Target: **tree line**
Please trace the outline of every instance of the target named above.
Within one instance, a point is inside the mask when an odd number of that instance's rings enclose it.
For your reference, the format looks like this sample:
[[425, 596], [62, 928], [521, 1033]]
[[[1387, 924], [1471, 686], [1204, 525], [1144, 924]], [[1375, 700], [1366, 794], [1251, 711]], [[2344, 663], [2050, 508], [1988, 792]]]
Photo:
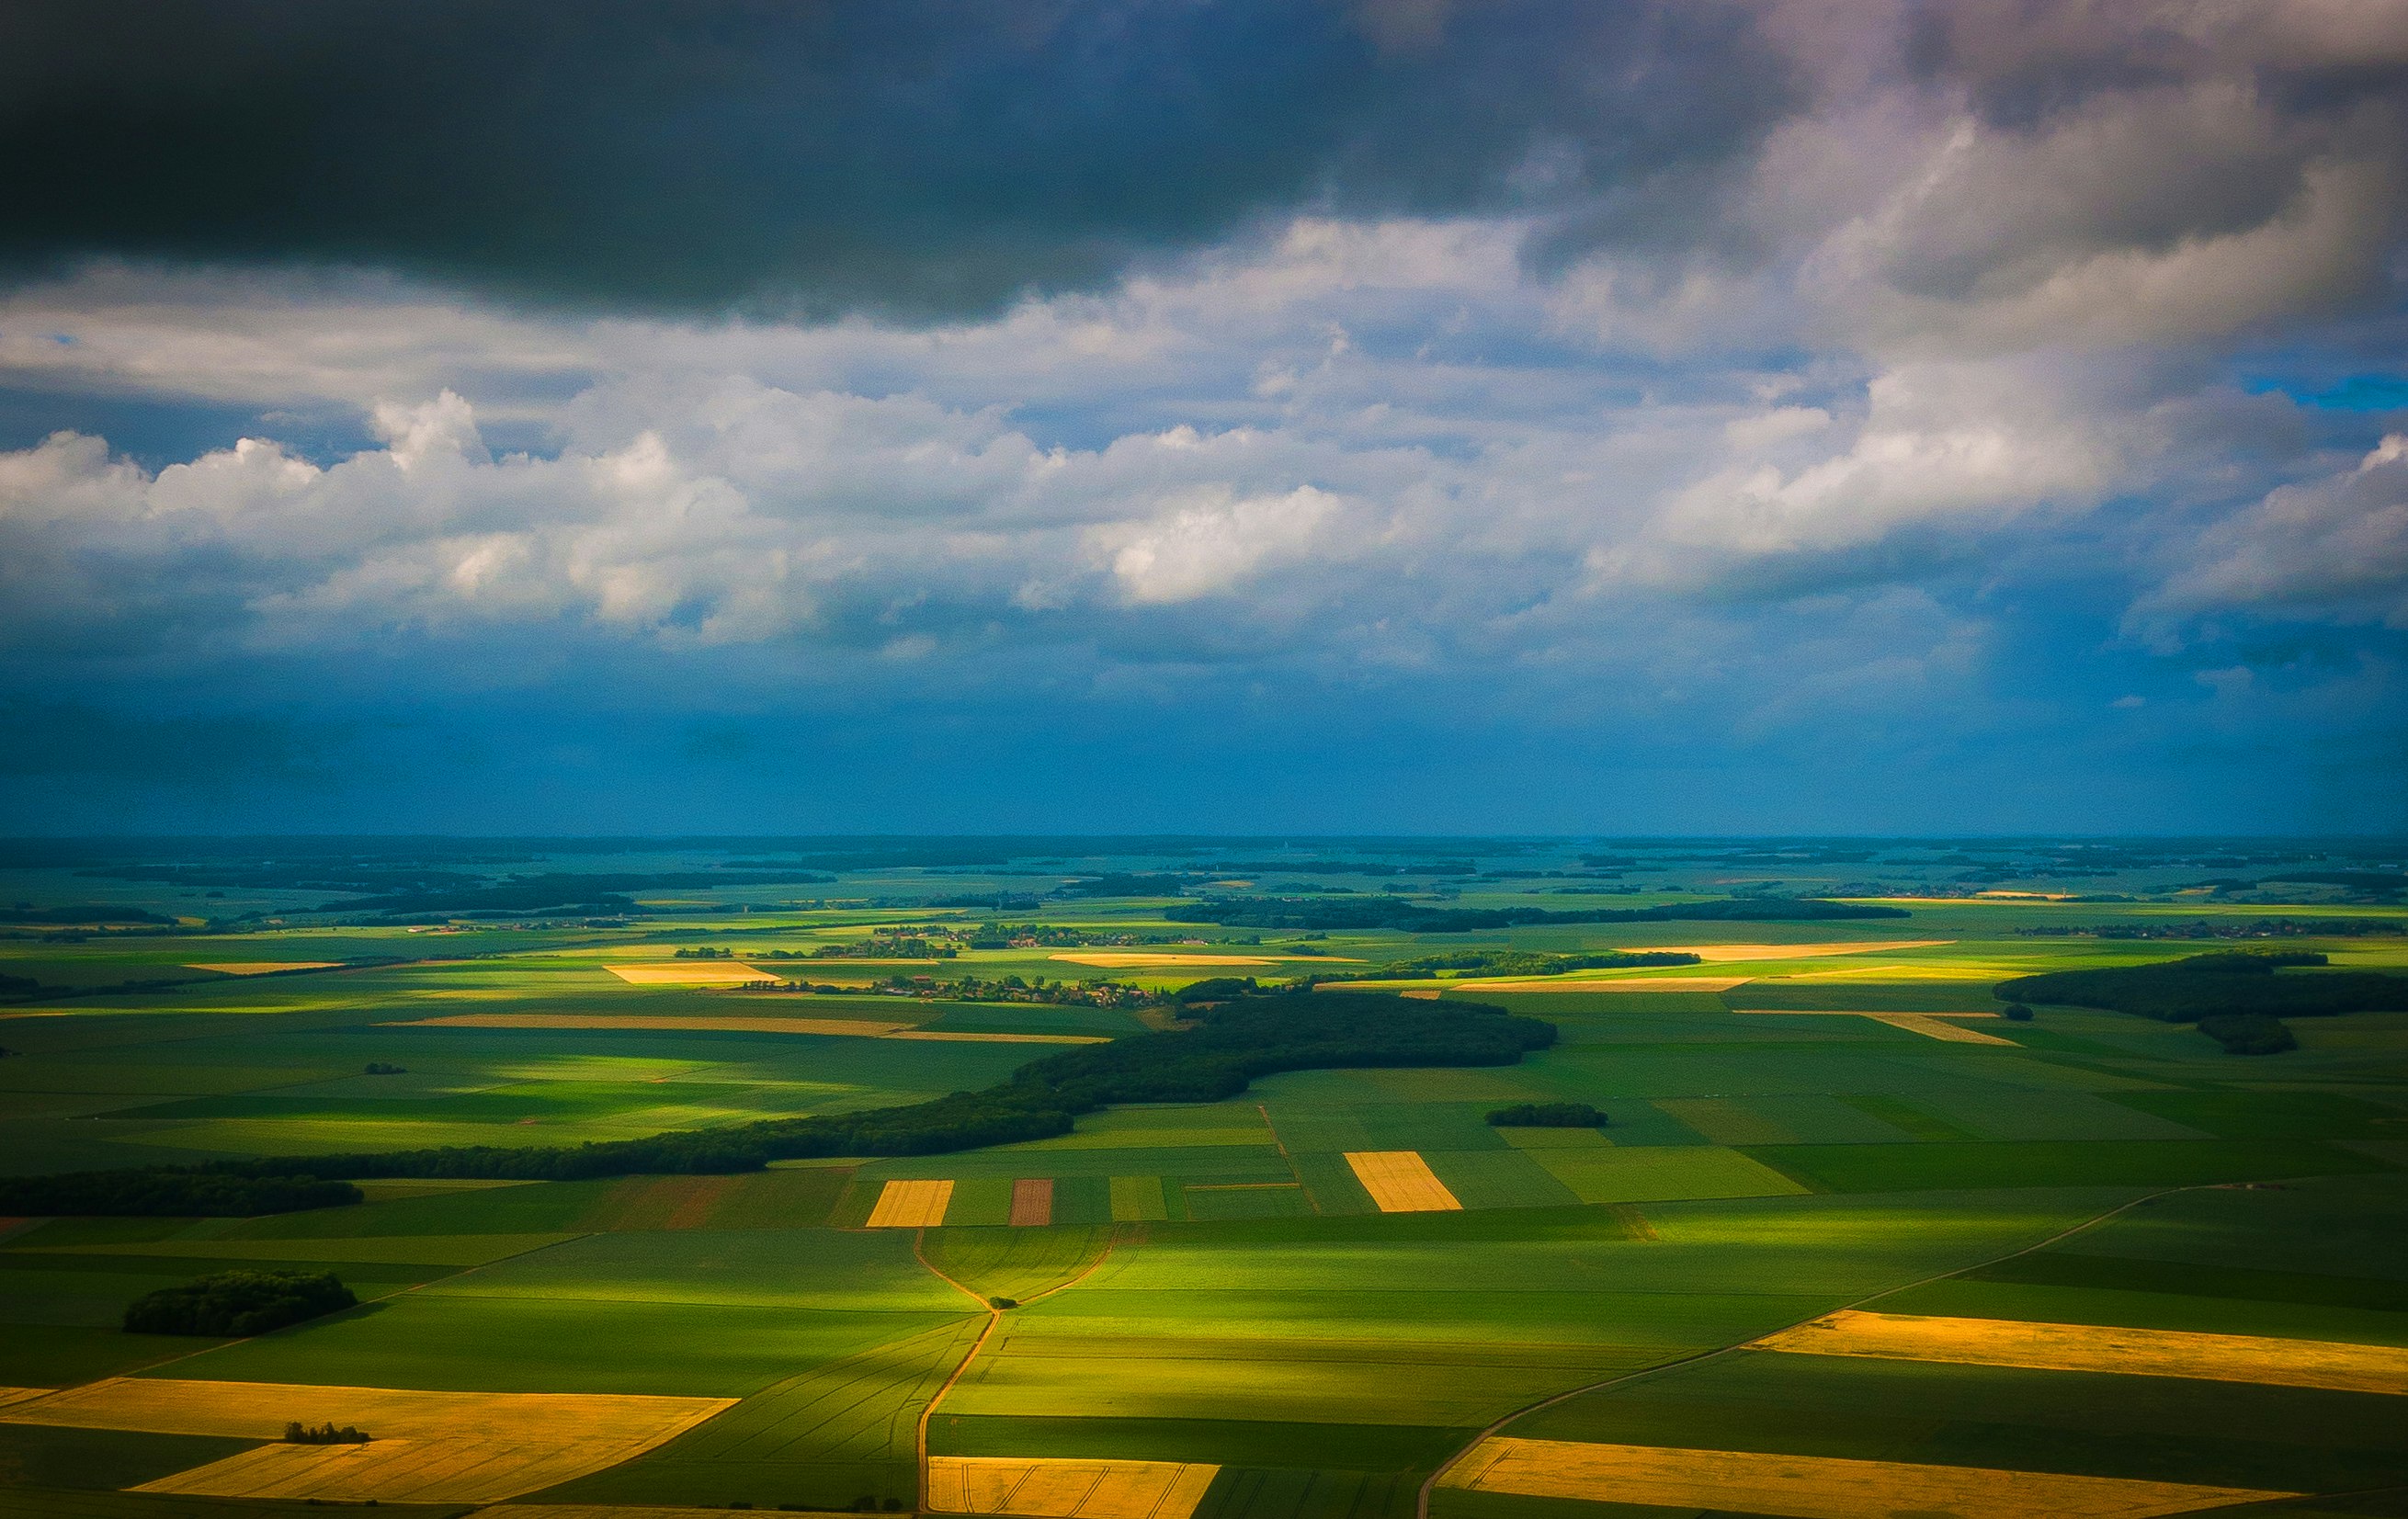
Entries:
[[[1259, 1076], [1302, 1069], [1506, 1066], [1555, 1042], [1555, 1025], [1478, 1003], [1426, 1001], [1369, 993], [1327, 999], [1284, 992], [1243, 995], [1217, 1004], [1192, 1004], [1192, 1026], [1084, 1046], [1033, 1061], [996, 1086], [897, 1107], [554, 1148], [479, 1146], [206, 1163], [199, 1166], [92, 1172], [0, 1182], [0, 1211], [32, 1214], [200, 1211], [270, 1212], [358, 1201], [361, 1194], [341, 1178], [473, 1178], [566, 1181], [634, 1174], [720, 1174], [756, 1170], [776, 1159], [940, 1154], [1068, 1134], [1077, 1116], [1117, 1102], [1212, 1102], [1235, 1096]], [[203, 1209], [165, 1204], [215, 1201]]]
[[1907, 909], [1815, 898], [1722, 898], [1636, 909], [1598, 909], [1558, 911], [1538, 909], [1434, 909], [1390, 898], [1219, 898], [1170, 906], [1161, 914], [1168, 920], [1254, 928], [1345, 930], [1389, 929], [1416, 933], [1455, 933], [1527, 925], [1687, 921], [1803, 922], [1910, 917]]

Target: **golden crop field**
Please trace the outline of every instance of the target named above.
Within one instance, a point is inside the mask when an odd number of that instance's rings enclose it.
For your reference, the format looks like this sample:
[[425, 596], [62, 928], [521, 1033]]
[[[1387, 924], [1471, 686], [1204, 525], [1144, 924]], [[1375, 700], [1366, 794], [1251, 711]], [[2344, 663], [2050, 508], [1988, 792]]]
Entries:
[[1913, 1316], [1846, 1311], [1756, 1340], [1750, 1348], [1780, 1352], [1943, 1363], [2108, 1372], [2408, 1396], [2408, 1348], [2346, 1342], [1984, 1319]]
[[1264, 967], [1279, 963], [1279, 957], [1198, 953], [1195, 954], [1148, 952], [1083, 952], [1073, 953], [1057, 953], [1048, 956], [1051, 960], [1103, 968], [1132, 968], [1212, 966]]
[[[537, 1504], [504, 1503], [478, 1509], [468, 1519], [724, 1519], [727, 1509], [678, 1506], [603, 1504], [598, 1503]], [[830, 1513], [838, 1511], [781, 1511]]]
[[1806, 1009], [1743, 1009], [1735, 1010], [1745, 1016], [1858, 1017], [1943, 1041], [2013, 1046], [2015, 1041], [1960, 1025], [1954, 1020], [1971, 1018], [1993, 1018], [1998, 1015], [1987, 1011], [1923, 1013], [1877, 1010]]
[[2140, 1519], [2294, 1496], [2286, 1493], [2094, 1477], [1863, 1460], [1491, 1437], [1442, 1478], [1442, 1485], [1467, 1490], [1686, 1509], [1726, 1510], [1799, 1519], [1863, 1519], [1874, 1515], [1913, 1515], [1916, 1519]]
[[1906, 950], [1942, 947], [1956, 941], [1947, 939], [1884, 941], [1835, 941], [1792, 944], [1746, 943], [1688, 944], [1664, 947], [1667, 952], [1695, 954], [1704, 963], [1789, 960], [1867, 953], [1885, 953]]
[[1459, 1211], [1463, 1205], [1435, 1175], [1417, 1151], [1348, 1152], [1343, 1157], [1382, 1212]]
[[[1446, 990], [1531, 992], [1636, 992], [1642, 993], [1683, 992], [1720, 993], [1746, 983], [1751, 978], [1743, 976], [1683, 976], [1662, 977], [1573, 973], [1566, 975], [1531, 978], [1467, 979], [1441, 983]], [[1438, 996], [1436, 990], [1408, 990], [1404, 996]], [[1414, 983], [1361, 983], [1369, 989]], [[1321, 988], [1334, 992], [1346, 989], [1344, 985]]]
[[491, 1501], [523, 1494], [624, 1462], [733, 1406], [733, 1398], [611, 1395], [458, 1393], [281, 1383], [116, 1378], [0, 1409], [0, 1422], [277, 1440], [288, 1421], [356, 1425], [373, 1437], [368, 1443], [349, 1445], [269, 1444], [143, 1484], [138, 1491], [233, 1498], [447, 1502]]
[[964, 1514], [1006, 1514], [1036, 1519], [1187, 1519], [1211, 1485], [1218, 1466], [1158, 1461], [1096, 1461], [935, 1456], [927, 1462], [928, 1505], [935, 1512]]
[[609, 965], [603, 967], [625, 982], [641, 985], [717, 985], [779, 979], [774, 974], [739, 962], [714, 960], [695, 962], [659, 962], [627, 965]]
[[966, 1032], [905, 1028], [880, 1037], [891, 1039], [968, 1043], [1025, 1043], [1078, 1045], [1111, 1042], [1110, 1036], [1036, 1033]]
[[941, 1225], [955, 1185], [952, 1180], [896, 1180], [886, 1182], [867, 1225], [870, 1227], [923, 1227]]

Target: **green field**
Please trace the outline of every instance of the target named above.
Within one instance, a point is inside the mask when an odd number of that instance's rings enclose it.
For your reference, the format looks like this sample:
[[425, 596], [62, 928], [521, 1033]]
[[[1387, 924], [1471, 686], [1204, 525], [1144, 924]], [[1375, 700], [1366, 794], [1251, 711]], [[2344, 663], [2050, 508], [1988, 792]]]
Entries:
[[[2298, 1052], [2235, 1058], [2190, 1027], [2071, 1007], [2006, 1022], [1989, 988], [2020, 973], [2172, 959], [2200, 943], [2024, 932], [2058, 925], [2247, 921], [2266, 905], [2191, 900], [2172, 870], [2117, 883], [2129, 901], [1914, 899], [1909, 920], [1543, 924], [1467, 934], [1237, 931], [1163, 919], [1161, 899], [1066, 898], [1011, 915], [1151, 954], [1253, 957], [1263, 980], [1452, 951], [1691, 947], [1742, 954], [1624, 979], [1721, 978], [1724, 989], [1426, 991], [1554, 1022], [1559, 1042], [1507, 1067], [1299, 1069], [1214, 1102], [1132, 1104], [1082, 1116], [1069, 1135], [953, 1153], [794, 1159], [751, 1173], [542, 1181], [381, 1178], [359, 1204], [253, 1217], [73, 1217], [0, 1222], [0, 1387], [63, 1388], [118, 1375], [455, 1392], [653, 1395], [737, 1398], [728, 1412], [532, 1501], [823, 1510], [917, 1503], [923, 1455], [1211, 1462], [1223, 1469], [1197, 1511], [1208, 1519], [1410, 1519], [1421, 1486], [1487, 1428], [1539, 1439], [2204, 1483], [2330, 1496], [2270, 1512], [2371, 1512], [2408, 1484], [2408, 1387], [2400, 1396], [2259, 1383], [1743, 1350], [1751, 1340], [1840, 1311], [2408, 1347], [2408, 1014], [2298, 1019]], [[715, 906], [599, 924], [453, 923], [438, 931], [307, 919], [308, 893], [254, 892], [236, 926], [0, 939], [0, 969], [52, 989], [0, 1011], [0, 1175], [452, 1146], [559, 1147], [912, 1103], [992, 1086], [1064, 1044], [718, 1029], [725, 1018], [873, 1021], [930, 1034], [1134, 1037], [1174, 1025], [1176, 1007], [966, 998], [958, 982], [1170, 988], [1222, 971], [1208, 965], [1083, 966], [1047, 942], [891, 964], [805, 955], [890, 924], [968, 924], [979, 915], [895, 906], [909, 873], [811, 888], [864, 906], [792, 906], [793, 891], [703, 893]], [[311, 1512], [296, 1504], [119, 1493], [250, 1447], [244, 1440], [13, 1423], [0, 1405], [0, 1513], [161, 1519]], [[215, 1272], [265, 1267], [334, 1270], [362, 1306], [248, 1340], [136, 1336], [116, 1326], [135, 1297]], [[838, 996], [629, 982], [607, 970], [699, 944], [801, 979], [850, 978]], [[1438, 1519], [1571, 1519], [1694, 1512], [1440, 1485]], [[2293, 917], [2374, 918], [2390, 935], [2285, 939], [2357, 968], [2408, 969], [2408, 911], [2341, 903], [2284, 908]], [[1412, 1151], [1457, 1207], [1383, 1213], [1347, 1156]], [[1650, 905], [1675, 895], [1550, 896], [1539, 883], [1475, 881], [1448, 906]], [[952, 1182], [939, 1226], [868, 1228], [888, 1182]], [[1605, 1110], [1603, 1128], [1492, 1128], [1492, 1108], [1574, 1100]], [[484, 1027], [415, 1021], [476, 1013], [676, 1019], [689, 1027]], [[7, 883], [27, 899], [100, 900], [57, 872], [20, 871]], [[2002, 1042], [1951, 1041], [1868, 1014], [1936, 1013]], [[361, 964], [261, 977], [190, 967], [321, 959]], [[1022, 891], [1026, 878], [968, 873], [915, 889]], [[1390, 877], [1313, 879], [1373, 893]]]

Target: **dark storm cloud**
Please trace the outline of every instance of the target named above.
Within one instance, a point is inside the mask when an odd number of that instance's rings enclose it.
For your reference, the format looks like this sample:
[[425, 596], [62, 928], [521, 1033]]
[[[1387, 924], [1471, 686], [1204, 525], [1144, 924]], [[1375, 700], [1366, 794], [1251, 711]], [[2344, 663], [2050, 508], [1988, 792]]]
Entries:
[[1148, 252], [1198, 246], [1254, 216], [1313, 204], [1343, 212], [1446, 212], [1573, 193], [1741, 150], [1793, 102], [1786, 71], [1738, 7], [1606, 0], [1517, 0], [1465, 12], [1269, 0], [884, 0], [877, 5], [640, 0], [576, 4], [448, 0], [22, 0], [0, 14], [0, 254], [22, 271], [98, 253], [208, 261], [364, 264], [523, 295], [658, 307], [757, 301], [791, 308], [949, 313], [987, 308], [1019, 293], [1096, 284]]

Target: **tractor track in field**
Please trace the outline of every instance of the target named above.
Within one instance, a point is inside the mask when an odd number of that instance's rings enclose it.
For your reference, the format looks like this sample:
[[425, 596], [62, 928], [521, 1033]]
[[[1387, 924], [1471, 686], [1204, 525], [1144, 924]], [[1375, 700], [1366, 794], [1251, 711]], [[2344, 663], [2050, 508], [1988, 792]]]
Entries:
[[[972, 1300], [987, 1315], [985, 1324], [955, 1367], [921, 1410], [915, 1431], [916, 1509], [923, 1513], [928, 1511], [928, 1430], [934, 1415], [945, 1396], [959, 1383], [1000, 1325], [1007, 1311], [934, 1265], [924, 1251], [926, 1230], [924, 1226], [914, 1232], [913, 1255], [925, 1269]], [[1018, 1302], [1020, 1306], [1036, 1302], [1078, 1285], [1107, 1261], [1119, 1239], [1118, 1228], [1110, 1229], [1096, 1256], [1070, 1278]]]
[[1431, 1498], [1439, 1483], [1484, 1442], [1520, 1419], [1589, 1393], [1600, 1391], [1731, 1355], [1757, 1340], [1838, 1312], [1851, 1311], [1890, 1296], [2042, 1251], [2091, 1229], [2130, 1211], [2167, 1197], [2196, 1190], [2213, 1190], [2234, 1183], [2209, 1182], [2168, 1188], [2137, 1197], [2028, 1245], [1964, 1266], [1885, 1288], [1736, 1343], [1710, 1349], [1598, 1381], [1539, 1399], [1511, 1412], [1480, 1429], [1426, 1478], [1417, 1491], [1415, 1519], [1431, 1519]]

